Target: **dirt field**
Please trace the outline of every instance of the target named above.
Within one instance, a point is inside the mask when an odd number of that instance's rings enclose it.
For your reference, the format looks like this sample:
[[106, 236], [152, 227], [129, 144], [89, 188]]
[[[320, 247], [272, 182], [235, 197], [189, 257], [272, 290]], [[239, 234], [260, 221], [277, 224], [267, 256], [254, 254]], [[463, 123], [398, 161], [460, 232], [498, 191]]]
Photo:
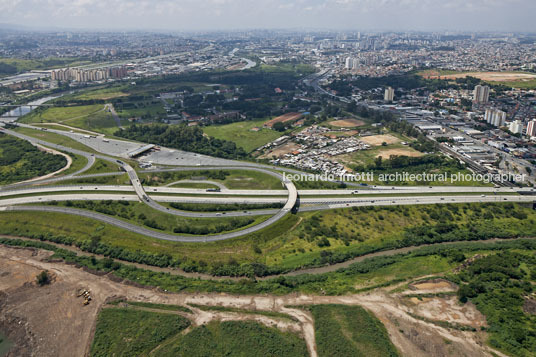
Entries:
[[446, 321], [450, 323], [479, 328], [486, 325], [485, 317], [479, 312], [473, 304], [469, 303], [461, 305], [455, 296], [444, 297], [424, 298], [420, 300], [412, 297], [411, 300], [415, 305], [412, 309], [415, 314], [431, 320], [440, 321]]
[[266, 158], [270, 159], [274, 156], [279, 157], [281, 157], [298, 149], [299, 149], [299, 145], [292, 142], [289, 142], [285, 144], [280, 146], [260, 156], [260, 158]]
[[365, 122], [361, 120], [351, 119], [341, 119], [343, 120], [338, 120], [330, 122], [329, 124], [333, 126], [349, 128], [350, 127], [357, 127], [365, 125]]
[[437, 280], [432, 280], [415, 283], [410, 285], [410, 289], [416, 289], [420, 291], [428, 291], [441, 292], [454, 291], [453, 284], [445, 280], [439, 279], [435, 279]]
[[347, 131], [336, 131], [328, 132], [322, 135], [329, 137], [347, 137], [356, 135], [359, 132], [356, 130], [351, 130]]
[[364, 136], [359, 139], [367, 144], [374, 146], [380, 146], [384, 141], [388, 144], [392, 144], [399, 143], [401, 140], [394, 136], [389, 134], [385, 134], [387, 135], [382, 135]]
[[295, 120], [299, 119], [302, 115], [301, 113], [291, 112], [292, 113], [287, 113], [278, 117], [272, 119], [264, 123], [263, 126], [266, 127], [271, 128], [275, 123], [280, 122], [286, 122]]
[[[277, 311], [291, 315], [297, 322], [248, 314], [205, 311], [193, 308], [190, 318], [195, 326], [213, 320], [238, 320], [251, 319], [264, 324], [299, 333], [305, 339], [311, 356], [317, 356], [313, 320], [309, 312], [287, 306], [313, 304], [335, 304], [360, 305], [371, 311], [384, 323], [393, 342], [404, 356], [490, 356], [492, 350], [485, 346], [485, 332], [471, 332], [442, 327], [432, 321], [439, 318], [455, 323], [484, 326], [486, 321], [471, 304], [460, 305], [454, 297], [410, 299], [403, 294], [415, 294], [415, 290], [407, 290], [401, 293], [391, 293], [384, 288], [357, 295], [335, 296], [318, 296], [295, 294], [283, 296], [259, 295], [236, 296], [216, 293], [172, 294], [125, 284], [106, 275], [100, 276], [61, 262], [51, 262], [44, 260], [51, 255], [46, 252], [29, 249], [17, 249], [0, 245], [0, 329], [5, 331], [16, 347], [9, 352], [9, 356], [87, 356], [94, 331], [96, 318], [102, 306], [111, 298], [125, 298], [131, 301], [181, 305], [192, 303], [203, 305], [232, 307], [251, 310]], [[47, 270], [53, 274], [53, 283], [39, 288], [35, 283], [35, 276], [43, 270]], [[87, 307], [76, 294], [80, 288], [89, 290], [93, 299]], [[429, 284], [423, 292], [446, 288], [439, 282], [421, 282], [413, 285]], [[416, 314], [423, 318], [414, 318]], [[498, 351], [493, 353], [502, 356]]]
[[388, 158], [392, 155], [401, 156], [418, 157], [423, 155], [424, 154], [411, 149], [386, 149], [377, 154], [376, 157], [382, 156], [384, 158]]
[[478, 78], [485, 81], [494, 82], [526, 81], [536, 79], [536, 74], [523, 73], [505, 72], [470, 72], [449, 74], [441, 75], [435, 71], [430, 71], [422, 75], [424, 78], [429, 79], [431, 78], [436, 79], [440, 76], [440, 79], [449, 79], [464, 78], [468, 76]]

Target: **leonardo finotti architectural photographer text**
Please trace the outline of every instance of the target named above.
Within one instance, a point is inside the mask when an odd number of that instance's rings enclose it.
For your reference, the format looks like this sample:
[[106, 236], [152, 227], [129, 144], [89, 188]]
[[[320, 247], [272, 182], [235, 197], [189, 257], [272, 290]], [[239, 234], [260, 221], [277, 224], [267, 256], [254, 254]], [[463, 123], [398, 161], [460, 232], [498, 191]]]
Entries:
[[525, 174], [492, 174], [462, 173], [450, 174], [446, 172], [440, 173], [429, 173], [425, 172], [419, 173], [397, 172], [393, 173], [381, 173], [377, 174], [373, 172], [362, 172], [360, 173], [343, 175], [339, 176], [330, 174], [307, 174], [297, 173], [295, 174], [283, 173], [285, 180], [296, 181], [321, 181], [364, 182], [366, 183], [377, 182], [449, 182], [453, 184], [459, 182], [481, 182], [485, 183], [498, 182], [524, 182], [527, 178]]

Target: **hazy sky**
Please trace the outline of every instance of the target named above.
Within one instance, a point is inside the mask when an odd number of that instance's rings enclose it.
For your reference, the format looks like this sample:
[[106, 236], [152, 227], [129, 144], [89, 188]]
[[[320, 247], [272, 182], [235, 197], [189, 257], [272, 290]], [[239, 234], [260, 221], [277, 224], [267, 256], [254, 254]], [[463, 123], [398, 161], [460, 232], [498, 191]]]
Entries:
[[0, 0], [0, 23], [11, 23], [29, 26], [98, 29], [157, 29], [180, 30], [274, 28], [316, 28], [372, 30], [424, 30], [519, 31], [536, 32], [536, 0], [151, 0]]

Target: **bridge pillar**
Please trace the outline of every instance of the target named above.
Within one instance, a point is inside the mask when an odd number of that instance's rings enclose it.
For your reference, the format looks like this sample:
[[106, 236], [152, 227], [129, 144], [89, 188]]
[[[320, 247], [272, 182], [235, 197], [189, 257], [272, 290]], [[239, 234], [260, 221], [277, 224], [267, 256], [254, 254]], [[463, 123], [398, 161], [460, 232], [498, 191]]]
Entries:
[[299, 210], [300, 204], [300, 199], [299, 194], [296, 199], [296, 202], [294, 206], [292, 207], [291, 212], [292, 214], [296, 214]]

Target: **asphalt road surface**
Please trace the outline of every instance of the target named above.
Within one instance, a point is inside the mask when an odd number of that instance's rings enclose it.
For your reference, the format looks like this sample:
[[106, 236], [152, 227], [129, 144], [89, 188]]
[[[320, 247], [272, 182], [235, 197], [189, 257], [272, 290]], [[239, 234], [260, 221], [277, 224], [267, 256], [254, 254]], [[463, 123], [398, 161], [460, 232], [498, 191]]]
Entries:
[[[134, 168], [122, 160], [102, 154], [92, 154], [79, 150], [51, 143], [9, 130], [4, 130], [6, 133], [34, 143], [83, 156], [87, 158], [88, 164], [82, 169], [75, 173], [61, 177], [40, 181], [48, 183], [58, 182], [73, 177], [89, 169], [98, 158], [117, 164], [128, 174], [132, 186], [118, 186], [92, 185], [50, 187], [29, 187], [19, 184], [0, 187], [0, 197], [5, 197], [0, 202], [0, 210], [9, 211], [36, 211], [66, 213], [91, 218], [123, 228], [133, 232], [159, 239], [186, 242], [203, 242], [223, 240], [242, 236], [258, 231], [275, 223], [294, 208], [298, 200], [298, 191], [294, 184], [274, 169], [292, 173], [304, 173], [294, 169], [278, 168], [267, 165], [214, 158], [202, 155], [163, 148], [159, 151], [160, 157], [168, 157], [167, 164], [179, 162], [189, 166], [162, 170], [149, 170], [145, 172], [182, 171], [199, 169], [208, 170], [231, 169], [252, 170], [264, 173], [280, 179], [285, 190], [223, 190], [209, 193], [205, 190], [165, 187], [143, 187]], [[481, 187], [402, 187], [364, 186], [357, 184], [349, 185], [357, 188], [352, 190], [301, 190], [300, 195], [346, 195], [350, 197], [305, 197], [300, 199], [300, 211], [320, 210], [356, 206], [372, 206], [457, 203], [470, 202], [533, 202], [533, 197], [525, 194], [533, 193], [532, 189]], [[139, 200], [154, 209], [173, 215], [195, 218], [232, 217], [273, 214], [270, 218], [257, 225], [234, 232], [203, 236], [190, 236], [169, 234], [142, 227], [99, 213], [67, 207], [47, 206], [13, 206], [16, 204], [40, 202], [55, 200], [89, 200], [113, 199]], [[205, 212], [189, 212], [172, 209], [161, 205], [156, 201], [169, 202], [214, 203], [254, 203], [285, 202], [284, 208], [278, 210], [235, 211], [223, 213]], [[105, 140], [101, 137], [91, 137], [87, 135], [56, 130], [48, 130], [55, 133], [70, 137], [100, 152], [122, 157], [144, 144], [113, 139]], [[159, 196], [151, 193], [205, 194], [197, 197], [171, 196]], [[466, 193], [475, 191], [488, 193], [480, 195], [440, 195], [440, 193]], [[393, 197], [359, 197], [360, 194], [380, 194], [393, 193]], [[287, 195], [287, 198], [241, 197], [239, 196], [276, 196]], [[523, 191], [524, 195], [501, 195], [501, 193]], [[418, 196], [417, 193], [434, 193], [434, 196]], [[118, 175], [114, 173], [91, 175], [86, 176]], [[17, 194], [32, 195], [23, 197], [9, 197]], [[410, 197], [399, 197], [405, 193], [414, 195]], [[65, 191], [79, 191], [84, 193], [69, 193]], [[98, 191], [112, 191], [117, 192], [112, 194]], [[220, 197], [225, 195], [235, 195], [238, 197]], [[52, 192], [57, 194], [39, 195]], [[23, 126], [39, 129], [28, 125]]]
[[[238, 237], [255, 232], [269, 226], [284, 216], [288, 211], [278, 211], [275, 215], [259, 224], [239, 231], [221, 234], [201, 236], [189, 236], [170, 234], [157, 231], [146, 228], [133, 224], [102, 214], [90, 211], [66, 207], [48, 206], [7, 206], [5, 207], [0, 207], [0, 211], [50, 212], [69, 214], [85, 217], [101, 221], [127, 230], [132, 232], [159, 239], [182, 242], [204, 242], [219, 241]], [[450, 196], [446, 197], [436, 196], [431, 196], [384, 198], [376, 200], [366, 199], [349, 203], [335, 203], [325, 202], [321, 206], [302, 207], [299, 211], [307, 211], [333, 209], [354, 206], [385, 206], [425, 204], [465, 203], [474, 202], [532, 202], [533, 198], [529, 196], [520, 196], [508, 195], [488, 196], [484, 197], [472, 195], [470, 196]]]

